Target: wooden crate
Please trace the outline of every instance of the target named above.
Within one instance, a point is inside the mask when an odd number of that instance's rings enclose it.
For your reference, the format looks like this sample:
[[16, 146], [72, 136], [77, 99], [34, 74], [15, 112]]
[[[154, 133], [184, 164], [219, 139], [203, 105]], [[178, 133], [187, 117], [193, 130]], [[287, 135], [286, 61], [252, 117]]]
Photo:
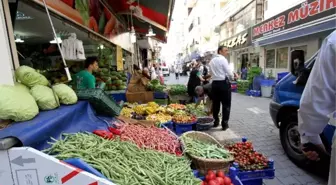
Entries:
[[152, 91], [135, 92], [131, 92], [127, 91], [126, 94], [127, 103], [128, 102], [132, 103], [136, 102], [140, 104], [146, 103], [150, 102], [154, 100], [154, 96]]

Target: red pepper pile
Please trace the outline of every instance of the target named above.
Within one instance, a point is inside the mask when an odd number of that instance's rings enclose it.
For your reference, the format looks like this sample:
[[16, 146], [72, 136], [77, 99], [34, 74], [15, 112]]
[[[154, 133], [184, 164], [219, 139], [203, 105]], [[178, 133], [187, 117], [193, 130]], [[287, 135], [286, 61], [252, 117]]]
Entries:
[[234, 152], [235, 162], [239, 163], [239, 169], [245, 171], [261, 170], [267, 168], [268, 168], [268, 160], [266, 157], [259, 153], [255, 151], [254, 150], [251, 142], [239, 142], [227, 147], [231, 152]]
[[126, 125], [123, 129], [123, 131], [120, 136], [121, 140], [127, 141], [131, 141], [138, 145], [140, 147], [141, 147], [158, 150], [159, 151], [165, 152], [178, 155], [178, 156], [182, 155], [181, 149], [180, 148], [180, 144], [178, 140], [166, 130], [161, 128], [153, 127], [146, 127], [139, 125]]

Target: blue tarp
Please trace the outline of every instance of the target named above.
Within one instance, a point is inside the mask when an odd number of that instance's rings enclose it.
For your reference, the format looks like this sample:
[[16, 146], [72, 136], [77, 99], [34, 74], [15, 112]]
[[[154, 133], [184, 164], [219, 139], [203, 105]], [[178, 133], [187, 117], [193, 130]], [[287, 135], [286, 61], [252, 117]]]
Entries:
[[12, 137], [16, 137], [22, 142], [24, 146], [29, 146], [34, 148], [38, 150], [42, 150], [49, 147], [47, 143], [51, 137], [58, 139], [62, 133], [75, 133], [83, 131], [91, 132], [96, 129], [107, 129], [107, 124], [102, 119], [97, 117], [94, 112], [89, 103], [85, 101], [81, 101], [76, 104], [69, 106], [61, 106], [60, 108], [50, 111], [45, 111], [41, 112], [37, 117], [30, 121], [25, 122], [15, 123], [8, 127], [0, 131], [0, 138]]

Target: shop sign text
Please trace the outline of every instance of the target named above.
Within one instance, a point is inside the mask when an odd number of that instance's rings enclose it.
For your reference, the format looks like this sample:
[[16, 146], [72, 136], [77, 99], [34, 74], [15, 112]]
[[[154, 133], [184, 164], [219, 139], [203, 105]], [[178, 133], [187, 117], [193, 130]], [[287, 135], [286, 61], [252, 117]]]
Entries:
[[336, 9], [336, 0], [308, 0], [280, 14], [260, 23], [253, 27], [252, 34], [252, 39], [256, 39], [261, 37], [267, 35], [278, 32], [282, 30], [290, 28], [325, 17], [334, 14]]
[[241, 34], [228, 40], [229, 41], [225, 41], [223, 44], [223, 46], [225, 46], [229, 48], [236, 47], [234, 46], [239, 46], [244, 44], [248, 41], [247, 40], [248, 33], [244, 33], [246, 34]]

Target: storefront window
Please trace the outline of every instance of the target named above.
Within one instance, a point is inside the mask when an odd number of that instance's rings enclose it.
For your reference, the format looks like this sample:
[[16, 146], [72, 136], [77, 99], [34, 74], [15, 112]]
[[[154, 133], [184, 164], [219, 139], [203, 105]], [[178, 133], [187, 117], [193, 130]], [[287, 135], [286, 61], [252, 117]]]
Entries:
[[288, 47], [284, 47], [286, 48], [281, 48], [277, 49], [277, 53], [276, 68], [287, 68], [288, 66]]
[[273, 50], [267, 50], [266, 53], [266, 68], [274, 68], [275, 66], [275, 49], [271, 49]]

